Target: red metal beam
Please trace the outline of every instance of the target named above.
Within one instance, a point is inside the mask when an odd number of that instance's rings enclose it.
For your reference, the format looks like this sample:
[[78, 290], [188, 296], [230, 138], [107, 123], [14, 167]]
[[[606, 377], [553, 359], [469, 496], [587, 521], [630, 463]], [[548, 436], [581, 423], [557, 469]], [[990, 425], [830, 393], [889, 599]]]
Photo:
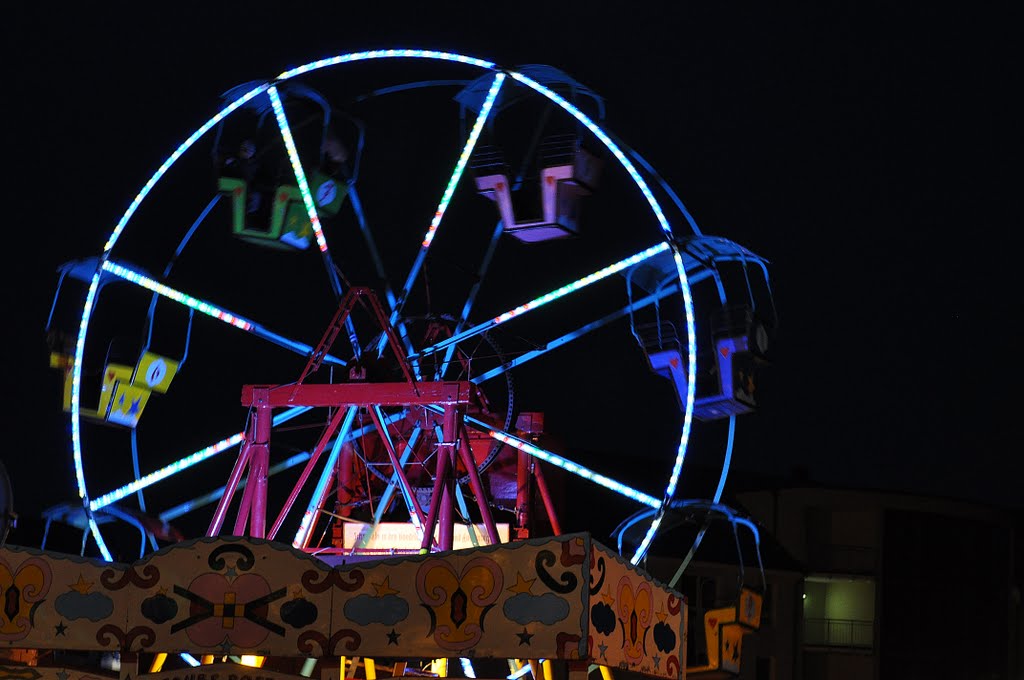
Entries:
[[366, 406], [467, 405], [473, 397], [473, 385], [467, 381], [452, 382], [425, 382], [412, 385], [406, 382], [279, 385], [243, 385], [240, 402], [247, 407], [263, 405], [274, 407], [306, 406], [313, 407], [338, 407], [351, 405]]

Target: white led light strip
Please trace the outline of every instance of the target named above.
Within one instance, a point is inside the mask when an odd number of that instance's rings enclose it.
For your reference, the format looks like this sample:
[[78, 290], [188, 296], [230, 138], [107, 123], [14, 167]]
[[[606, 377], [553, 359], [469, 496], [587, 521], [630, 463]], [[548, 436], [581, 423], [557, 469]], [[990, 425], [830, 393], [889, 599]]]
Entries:
[[281, 100], [276, 87], [270, 87], [268, 92], [280, 131], [286, 147], [291, 165], [319, 248], [321, 252], [326, 252], [328, 248], [304, 170], [301, 165], [299, 156]]
[[547, 462], [634, 500], [653, 508], [661, 507], [661, 501], [654, 497], [634, 489], [594, 471], [559, 456], [554, 455], [527, 442], [507, 434], [493, 430], [488, 432], [489, 436], [539, 459]]
[[422, 243], [422, 248], [427, 249], [430, 245], [467, 164], [503, 82], [506, 76], [503, 72], [496, 75], [466, 143], [436, 211]]
[[169, 287], [141, 274], [106, 259], [101, 266], [103, 270], [205, 314], [243, 330], [249, 331], [254, 329], [255, 324], [239, 316], [227, 312], [215, 306]]

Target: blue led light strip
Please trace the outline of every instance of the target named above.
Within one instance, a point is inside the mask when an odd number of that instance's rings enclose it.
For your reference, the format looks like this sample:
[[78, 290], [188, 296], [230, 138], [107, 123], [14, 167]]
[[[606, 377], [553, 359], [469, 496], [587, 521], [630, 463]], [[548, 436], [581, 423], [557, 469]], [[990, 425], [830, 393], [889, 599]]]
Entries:
[[90, 531], [97, 543], [97, 545], [103, 557], [107, 561], [113, 561], [113, 557], [102, 538], [99, 528], [95, 520], [90, 514], [88, 518], [88, 524]]
[[487, 430], [488, 435], [497, 440], [513, 447], [530, 455], [597, 484], [650, 507], [657, 508], [661, 506], [660, 500], [571, 461], [504, 432], [492, 430]]
[[89, 529], [104, 559], [112, 561], [111, 554], [106, 546], [99, 528], [88, 507], [88, 496], [85, 482], [81, 446], [81, 416], [80, 412], [81, 366], [84, 353], [84, 344], [89, 321], [99, 286], [100, 274], [98, 270], [92, 277], [83, 308], [83, 314], [76, 343], [75, 356], [72, 368], [71, 421], [73, 459], [79, 495], [83, 502], [88, 519]]
[[[668, 502], [675, 493], [689, 441], [692, 425], [695, 394], [697, 359], [696, 336], [692, 295], [680, 252], [675, 245], [670, 245], [675, 261], [684, 303], [687, 336], [688, 374], [683, 426], [675, 462], [664, 496], [664, 504]], [[620, 162], [639, 188], [656, 216], [669, 244], [674, 244], [672, 229], [663, 211], [646, 182], [632, 162], [613, 140], [584, 113], [555, 92], [526, 76], [513, 72], [511, 77], [542, 94], [562, 107], [590, 130]], [[660, 525], [664, 510], [663, 506], [649, 528], [645, 537], [631, 559], [632, 564], [637, 564], [646, 552]]]
[[326, 252], [328, 247], [322, 229], [317, 211], [309, 187], [308, 182], [295, 145], [279, 94], [276, 87], [269, 87], [268, 92], [280, 131], [287, 150], [290, 162], [319, 248], [321, 252]]
[[[314, 518], [327, 491], [327, 486], [333, 473], [340, 450], [341, 444], [358, 438], [368, 433], [376, 431], [376, 425], [370, 424], [350, 432], [352, 413], [348, 413], [345, 420], [340, 427], [321, 477], [300, 523], [300, 527], [293, 540], [293, 547], [300, 548], [307, 541], [308, 535], [315, 523]], [[408, 411], [404, 409], [385, 417], [382, 422], [388, 425], [403, 419], [408, 415]]]
[[[219, 500], [226, 490], [226, 486], [222, 486], [213, 491], [163, 511], [158, 516], [161, 522], [169, 522], [192, 511], [214, 503]], [[269, 467], [267, 473], [268, 477], [305, 463], [310, 457], [310, 453], [306, 451], [294, 455], [281, 462]], [[248, 479], [244, 478], [239, 481], [237, 491], [243, 490], [247, 484]]]
[[528, 664], [524, 664], [524, 665], [515, 671], [506, 676], [507, 680], [517, 680], [522, 677], [531, 672], [531, 668]]
[[676, 288], [664, 288], [656, 293], [652, 294], [601, 318], [539, 346], [537, 349], [526, 352], [507, 362], [475, 377], [471, 378], [470, 382], [478, 384], [503, 374], [525, 363], [571, 342], [588, 333], [603, 327], [610, 323], [628, 315], [633, 311], [644, 308], [676, 292]]
[[[660, 508], [663, 503], [654, 497], [614, 480], [552, 452], [540, 448], [507, 432], [493, 429], [488, 423], [469, 415], [464, 415], [463, 420], [469, 426], [491, 437], [548, 463], [600, 485], [652, 508]], [[442, 407], [435, 405], [425, 405], [425, 409], [440, 414], [444, 412]]]
[[[268, 330], [259, 324], [223, 310], [211, 304], [176, 290], [110, 260], [105, 260], [102, 265], [103, 270], [158, 294], [257, 336], [302, 355], [308, 355], [314, 350], [311, 346], [290, 339]], [[345, 361], [329, 354], [324, 361], [342, 366], [346, 365]]]
[[[241, 442], [244, 438], [244, 432], [240, 432], [195, 452], [171, 464], [144, 476], [126, 485], [105, 494], [89, 502], [89, 508], [94, 511], [102, 508], [178, 473], [208, 459]], [[273, 426], [284, 423], [309, 410], [311, 407], [302, 406], [291, 408], [273, 417]]]
[[[727, 479], [729, 470], [731, 466], [731, 459], [734, 445], [736, 417], [734, 413], [729, 418], [728, 434], [725, 455], [721, 475], [712, 500], [712, 504], [719, 504]], [[669, 587], [674, 587], [689, 565], [701, 543], [710, 525], [710, 517], [708, 517], [698, 532], [690, 548], [684, 557], [670, 583]]]
[[[415, 509], [416, 500], [401, 483], [404, 472], [404, 468], [415, 444], [415, 440], [411, 438], [406, 442], [398, 462], [398, 469], [395, 469], [387, 490], [396, 489], [402, 494], [411, 522], [417, 530], [421, 539], [423, 529]], [[392, 451], [397, 451], [389, 430], [385, 427], [377, 434]], [[379, 405], [372, 405], [377, 417], [383, 423], [385, 417], [383, 411]], [[385, 510], [387, 505], [383, 493], [378, 506], [378, 511]], [[377, 512], [375, 513], [373, 527], [374, 532], [379, 523]], [[418, 434], [421, 430], [417, 428], [413, 434]], [[386, 501], [390, 502], [390, 495], [388, 495]], [[444, 441], [442, 436], [438, 441]]]
[[[504, 230], [503, 222], [499, 219], [496, 224], [476, 276], [464, 305], [457, 324], [454, 329], [455, 333], [461, 332], [465, 327], [475, 301], [490, 265]], [[440, 369], [436, 371], [436, 381], [444, 378], [458, 346], [450, 345], [446, 352]]]
[[212, 457], [233, 446], [240, 444], [244, 438], [244, 433], [238, 433], [194, 453], [184, 458], [128, 484], [91, 501], [89, 505], [90, 509], [97, 510], [126, 497], [139, 490], [150, 486]]
[[661, 243], [599, 270], [495, 317], [422, 350], [418, 356], [424, 356], [434, 353], [454, 344], [489, 330], [514, 318], [621, 271], [626, 268], [669, 250], [670, 246], [666, 243]]
[[360, 409], [356, 406], [349, 406], [323, 469], [321, 476], [302, 518], [298, 529], [292, 543], [293, 547], [300, 549], [305, 547], [316, 520], [320, 506], [326, 495], [330, 481], [334, 475], [337, 462], [344, 441], [351, 429], [355, 417]]
[[[396, 490], [400, 488], [400, 480], [397, 472], [394, 472], [387, 486], [381, 495], [380, 499], [375, 510], [372, 526], [373, 530], [367, 535], [368, 539], [375, 532], [376, 528], [381, 522], [386, 511]], [[407, 463], [410, 456], [415, 447], [422, 430], [419, 426], [416, 426], [407, 439], [399, 460], [400, 466], [404, 468]], [[411, 513], [410, 518], [415, 521], [418, 521], [414, 513]]]

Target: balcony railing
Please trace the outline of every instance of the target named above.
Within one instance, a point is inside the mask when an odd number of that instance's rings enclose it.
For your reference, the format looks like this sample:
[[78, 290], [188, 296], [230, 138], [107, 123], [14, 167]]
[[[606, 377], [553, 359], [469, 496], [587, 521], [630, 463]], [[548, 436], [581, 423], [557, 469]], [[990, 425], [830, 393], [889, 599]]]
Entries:
[[873, 647], [874, 637], [874, 623], [870, 621], [835, 619], [804, 619], [804, 644], [810, 645], [869, 649]]

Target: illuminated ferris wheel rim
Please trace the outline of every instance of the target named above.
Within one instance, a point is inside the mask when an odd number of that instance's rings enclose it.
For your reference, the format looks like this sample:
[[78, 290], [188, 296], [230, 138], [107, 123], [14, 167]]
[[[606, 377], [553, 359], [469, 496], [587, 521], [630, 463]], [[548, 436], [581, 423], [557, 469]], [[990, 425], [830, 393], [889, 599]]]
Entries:
[[[668, 484], [643, 540], [632, 558], [634, 564], [643, 557], [657, 532], [667, 505], [675, 493], [688, 446], [694, 411], [697, 355], [693, 301], [682, 255], [675, 241], [671, 225], [653, 192], [634, 164], [619, 145], [585, 113], [551, 89], [522, 73], [498, 67], [494, 62], [451, 52], [413, 49], [388, 49], [347, 53], [314, 61], [286, 71], [273, 80], [257, 85], [228, 104], [179, 145], [143, 186], [113, 229], [104, 246], [99, 266], [90, 281], [78, 333], [72, 366], [71, 415], [72, 445], [77, 487], [87, 514], [89, 529], [104, 556], [109, 559], [110, 555], [89, 506], [89, 495], [85, 480], [81, 443], [80, 385], [85, 339], [103, 274], [115, 245], [140, 204], [173, 164], [202, 137], [232, 113], [257, 96], [268, 93], [274, 106], [285, 142], [294, 149], [276, 90], [276, 84], [316, 70], [348, 63], [382, 59], [426, 59], [466, 64], [494, 73], [495, 77], [485, 107], [489, 109], [504, 79], [510, 78], [554, 102], [592, 132], [628, 173], [647, 201], [660, 226], [665, 241], [644, 251], [653, 254], [667, 251], [672, 255], [683, 300], [687, 338], [687, 381], [682, 430]], [[494, 322], [501, 322], [562, 296], [624, 267], [621, 261], [583, 279], [540, 297], [495, 318]], [[441, 206], [423, 241], [423, 255], [434, 237], [446, 204], [468, 159], [472, 146], [467, 145]], [[300, 167], [295, 167], [320, 251], [326, 253], [327, 247]], [[478, 134], [486, 113], [478, 118], [473, 134]]]

